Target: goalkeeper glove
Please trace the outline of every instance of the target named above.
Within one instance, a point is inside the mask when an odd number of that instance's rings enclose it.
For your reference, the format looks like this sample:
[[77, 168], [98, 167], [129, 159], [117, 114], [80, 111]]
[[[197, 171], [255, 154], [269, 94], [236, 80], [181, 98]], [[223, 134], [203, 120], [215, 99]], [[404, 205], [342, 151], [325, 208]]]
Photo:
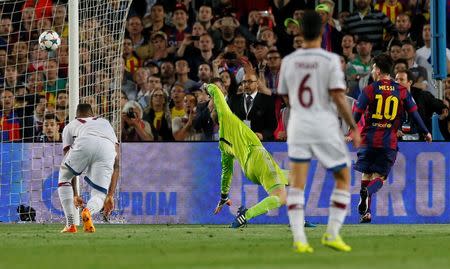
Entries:
[[216, 207], [214, 211], [214, 214], [218, 214], [220, 212], [224, 205], [232, 206], [231, 205], [232, 203], [228, 196], [228, 194], [221, 194], [221, 198]]

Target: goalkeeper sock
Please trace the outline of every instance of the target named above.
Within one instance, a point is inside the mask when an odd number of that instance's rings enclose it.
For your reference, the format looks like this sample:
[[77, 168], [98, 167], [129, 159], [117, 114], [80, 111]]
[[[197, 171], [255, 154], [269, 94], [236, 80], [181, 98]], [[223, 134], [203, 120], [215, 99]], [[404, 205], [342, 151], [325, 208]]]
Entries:
[[248, 210], [245, 214], [246, 219], [248, 220], [257, 216], [264, 214], [273, 209], [277, 208], [281, 206], [280, 199], [278, 196], [268, 196], [257, 204], [250, 208]]
[[71, 183], [67, 182], [63, 182], [58, 184], [58, 192], [59, 196], [63, 209], [66, 219], [66, 226], [70, 226], [74, 224], [75, 210], [74, 202], [73, 197], [73, 191]]
[[288, 191], [287, 201], [288, 213], [289, 220], [292, 233], [293, 234], [294, 242], [300, 242], [304, 244], [308, 244], [304, 230], [304, 207], [305, 201], [304, 194], [304, 190], [297, 188], [291, 187]]
[[367, 188], [369, 196], [370, 196], [375, 193], [379, 191], [383, 185], [384, 181], [379, 177], [372, 180], [371, 180], [367, 186]]
[[327, 233], [331, 235], [333, 239], [338, 235], [346, 216], [347, 211], [347, 207], [350, 202], [351, 197], [349, 192], [345, 190], [338, 189], [334, 189], [331, 195], [330, 200], [329, 216], [328, 220]]
[[99, 212], [103, 207], [103, 206], [106, 196], [105, 194], [94, 189], [91, 192], [91, 197], [87, 203], [86, 207], [88, 208], [91, 214], [92, 215], [93, 215]]

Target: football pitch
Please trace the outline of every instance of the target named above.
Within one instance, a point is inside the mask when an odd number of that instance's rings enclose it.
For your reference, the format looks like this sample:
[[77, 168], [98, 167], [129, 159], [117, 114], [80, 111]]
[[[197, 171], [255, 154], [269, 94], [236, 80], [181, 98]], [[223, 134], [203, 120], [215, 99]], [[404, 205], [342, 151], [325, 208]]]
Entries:
[[87, 234], [80, 231], [76, 234], [60, 234], [61, 225], [25, 224], [1, 224], [0, 229], [0, 268], [34, 268], [90, 268], [97, 269], [106, 268], [110, 269], [119, 268], [210, 268], [214, 269], [237, 268], [254, 269], [273, 268], [343, 268], [347, 269], [358, 268], [403, 268], [414, 269], [433, 268], [449, 268], [450, 260], [450, 225], [346, 225], [342, 232], [344, 238], [354, 249], [349, 253], [340, 253], [324, 247], [320, 243], [320, 238], [325, 229], [323, 225], [316, 228], [306, 228], [311, 245], [315, 248], [314, 254], [296, 254], [291, 251], [291, 235], [288, 225], [250, 225], [243, 229], [234, 230], [218, 225], [97, 225], [97, 233]]

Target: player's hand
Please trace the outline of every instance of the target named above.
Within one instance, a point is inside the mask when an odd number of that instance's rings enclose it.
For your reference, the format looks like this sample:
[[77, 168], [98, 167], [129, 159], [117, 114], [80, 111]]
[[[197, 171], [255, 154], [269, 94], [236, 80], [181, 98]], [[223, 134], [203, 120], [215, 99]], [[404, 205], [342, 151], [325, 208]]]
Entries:
[[429, 133], [427, 133], [424, 138], [426, 138], [424, 139], [428, 142], [432, 142], [432, 135]]
[[112, 195], [107, 195], [107, 196], [104, 202], [103, 209], [103, 213], [105, 217], [109, 216], [113, 210], [114, 208], [114, 199]]
[[227, 194], [223, 194], [222, 193], [221, 198], [216, 207], [214, 211], [214, 214], [218, 214], [222, 209], [225, 205], [231, 206], [232, 203]]
[[83, 200], [80, 196], [74, 196], [74, 204], [76, 208], [83, 208], [85, 204]]
[[359, 131], [357, 127], [356, 128], [352, 130], [352, 139], [353, 137], [352, 141], [355, 148], [359, 148], [361, 143], [361, 136]]
[[347, 135], [349, 136], [345, 136], [344, 139], [346, 143], [350, 142], [354, 139], [350, 136], [352, 135]]

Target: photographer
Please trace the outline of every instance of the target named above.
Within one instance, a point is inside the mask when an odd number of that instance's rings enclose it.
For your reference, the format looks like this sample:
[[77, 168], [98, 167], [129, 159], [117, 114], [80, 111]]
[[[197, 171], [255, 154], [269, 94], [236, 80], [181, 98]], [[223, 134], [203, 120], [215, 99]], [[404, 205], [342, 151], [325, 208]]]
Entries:
[[142, 119], [143, 111], [139, 104], [135, 101], [128, 101], [123, 108], [122, 113], [122, 122], [121, 120], [122, 127], [121, 140], [126, 142], [133, 141], [131, 142], [149, 141], [153, 141], [154, 139], [151, 129], [150, 124]]

